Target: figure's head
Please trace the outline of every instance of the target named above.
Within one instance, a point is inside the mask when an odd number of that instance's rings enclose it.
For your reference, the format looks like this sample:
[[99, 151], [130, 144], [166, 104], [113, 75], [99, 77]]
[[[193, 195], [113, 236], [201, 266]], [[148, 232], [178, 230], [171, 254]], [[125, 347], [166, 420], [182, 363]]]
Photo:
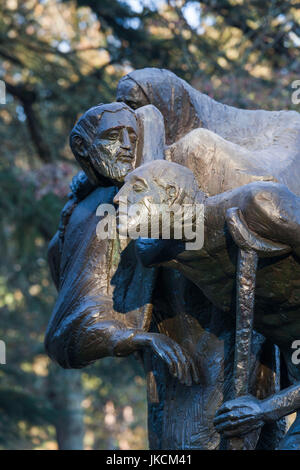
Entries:
[[[119, 216], [127, 214], [127, 223], [128, 229], [139, 225], [144, 226], [150, 222], [152, 217], [160, 217], [160, 212], [162, 205], [166, 206], [176, 215], [184, 204], [193, 204], [197, 201], [202, 202], [204, 196], [199, 189], [193, 173], [187, 168], [178, 164], [161, 160], [156, 160], [141, 166], [126, 176], [124, 185], [115, 197], [114, 202], [119, 205]], [[123, 225], [119, 222], [118, 231], [124, 235], [127, 235]], [[131, 207], [134, 206], [139, 211], [133, 211], [131, 216]]]
[[80, 118], [74, 127], [70, 135], [70, 144], [73, 154], [92, 183], [96, 184], [103, 178], [108, 178], [113, 184], [122, 183], [126, 175], [134, 169], [135, 161], [135, 152], [137, 136], [137, 123], [134, 111], [128, 107], [125, 103], [112, 103], [110, 104], [101, 104], [91, 108]]
[[141, 85], [133, 79], [130, 75], [127, 75], [121, 79], [118, 84], [116, 100], [119, 102], [124, 102], [133, 109], [136, 109], [146, 105], [150, 104], [149, 98], [147, 96]]

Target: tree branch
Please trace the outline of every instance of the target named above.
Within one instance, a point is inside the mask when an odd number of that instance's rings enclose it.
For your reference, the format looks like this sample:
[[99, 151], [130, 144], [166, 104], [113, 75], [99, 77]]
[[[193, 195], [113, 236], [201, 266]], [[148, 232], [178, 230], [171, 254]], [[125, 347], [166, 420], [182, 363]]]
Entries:
[[22, 85], [13, 85], [7, 82], [6, 83], [6, 90], [20, 101], [23, 107], [26, 117], [26, 121], [31, 138], [34, 146], [40, 159], [45, 163], [48, 163], [52, 161], [52, 157], [51, 152], [48, 146], [44, 140], [41, 131], [40, 132], [41, 125], [40, 121], [33, 107], [34, 102], [38, 99], [34, 91], [28, 90]]

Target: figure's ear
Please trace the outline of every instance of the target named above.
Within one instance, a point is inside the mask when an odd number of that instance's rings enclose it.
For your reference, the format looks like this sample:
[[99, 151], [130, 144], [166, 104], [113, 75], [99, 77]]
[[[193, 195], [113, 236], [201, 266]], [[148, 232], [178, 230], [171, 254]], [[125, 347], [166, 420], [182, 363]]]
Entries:
[[70, 145], [76, 159], [91, 183], [96, 186], [99, 182], [99, 176], [96, 175], [94, 170], [91, 164], [89, 156], [89, 152], [85, 141], [80, 135], [75, 135], [70, 137]]
[[174, 185], [168, 184], [166, 188], [166, 192], [169, 199], [173, 202], [176, 200], [178, 193], [178, 188]]
[[87, 148], [86, 144], [84, 140], [81, 136], [77, 135], [76, 135], [72, 137], [71, 142], [71, 146], [73, 153], [74, 151], [75, 156], [77, 156], [81, 158], [86, 158], [88, 154]]

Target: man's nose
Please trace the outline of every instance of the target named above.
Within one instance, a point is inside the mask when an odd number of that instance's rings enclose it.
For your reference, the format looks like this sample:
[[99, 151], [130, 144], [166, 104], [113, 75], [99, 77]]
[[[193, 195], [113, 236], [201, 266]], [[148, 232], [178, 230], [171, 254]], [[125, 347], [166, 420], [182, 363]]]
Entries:
[[118, 205], [119, 205], [119, 195], [118, 194], [116, 195], [115, 196], [113, 200], [113, 204]]
[[127, 129], [123, 129], [122, 136], [122, 148], [124, 148], [130, 150], [131, 148], [131, 143], [129, 135]]
[[122, 202], [124, 203], [127, 199], [128, 190], [124, 187], [119, 190], [119, 191], [115, 196], [113, 200], [113, 203], [117, 205], [120, 205], [120, 202]]

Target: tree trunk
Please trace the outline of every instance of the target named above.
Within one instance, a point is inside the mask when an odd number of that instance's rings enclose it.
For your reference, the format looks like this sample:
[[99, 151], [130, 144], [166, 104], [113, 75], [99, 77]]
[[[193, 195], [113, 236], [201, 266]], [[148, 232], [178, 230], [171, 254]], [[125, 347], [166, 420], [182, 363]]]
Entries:
[[84, 399], [81, 382], [81, 371], [75, 370], [65, 370], [51, 363], [49, 377], [49, 398], [55, 413], [55, 423], [58, 446], [60, 450], [83, 450], [83, 444], [84, 432], [83, 411], [81, 404]]

